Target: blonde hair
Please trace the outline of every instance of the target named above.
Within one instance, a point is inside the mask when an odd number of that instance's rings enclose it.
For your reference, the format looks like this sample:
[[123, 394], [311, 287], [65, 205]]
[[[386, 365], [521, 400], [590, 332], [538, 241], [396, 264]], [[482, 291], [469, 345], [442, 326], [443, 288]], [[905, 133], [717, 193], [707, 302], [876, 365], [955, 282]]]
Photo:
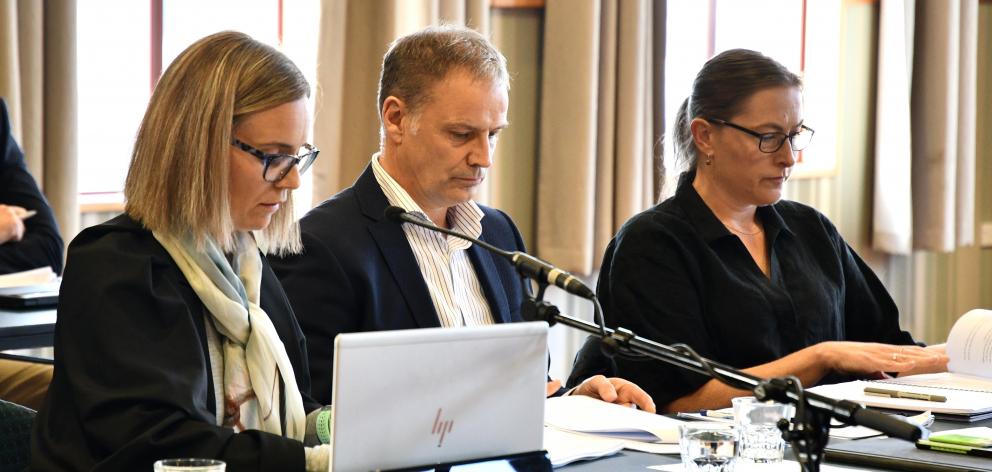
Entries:
[[[158, 82], [138, 131], [124, 190], [127, 213], [151, 230], [179, 237], [190, 232], [199, 247], [210, 237], [224, 252], [234, 252], [236, 243], [235, 230], [231, 217], [228, 187], [229, 162], [232, 130], [247, 115], [310, 96], [309, 86], [299, 69], [284, 54], [242, 33], [222, 32], [205, 37], [191, 45], [176, 58]], [[301, 244], [290, 192], [289, 199], [273, 216], [269, 225], [256, 233], [261, 248], [268, 253], [283, 254], [301, 251]]]

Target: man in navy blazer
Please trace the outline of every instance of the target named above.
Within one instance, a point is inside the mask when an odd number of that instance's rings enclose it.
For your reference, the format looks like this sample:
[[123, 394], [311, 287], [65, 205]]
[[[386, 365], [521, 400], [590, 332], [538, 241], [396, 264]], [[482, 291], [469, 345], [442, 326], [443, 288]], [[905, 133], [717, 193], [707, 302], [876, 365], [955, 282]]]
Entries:
[[[327, 405], [331, 402], [334, 336], [347, 332], [522, 322], [521, 307], [528, 290], [512, 266], [475, 245], [383, 217], [386, 208], [394, 205], [431, 220], [434, 224], [473, 234], [483, 241], [508, 250], [524, 250], [523, 240], [510, 218], [501, 211], [476, 204], [471, 198], [485, 177], [499, 133], [507, 125], [508, 77], [504, 58], [487, 39], [467, 28], [437, 26], [397, 39], [385, 55], [379, 88], [379, 104], [382, 140], [380, 150], [354, 184], [310, 211], [300, 222], [304, 252], [281, 259], [270, 257], [271, 265], [282, 282], [307, 339], [314, 398]], [[628, 381], [597, 376], [584, 382], [572, 392], [654, 411], [654, 404], [646, 393]], [[559, 393], [560, 381], [548, 384], [548, 395]]]
[[[5, 101], [0, 97], [0, 275], [48, 266], [57, 273], [61, 272], [63, 264], [63, 243], [51, 208], [26, 167], [23, 153], [12, 134], [11, 126]], [[0, 359], [0, 398], [35, 409], [39, 408], [46, 395], [53, 371], [52, 366], [39, 363]]]
[[0, 275], [48, 266], [57, 273], [61, 272], [63, 261], [63, 243], [52, 210], [25, 165], [23, 153], [12, 135], [5, 101], [0, 98]]

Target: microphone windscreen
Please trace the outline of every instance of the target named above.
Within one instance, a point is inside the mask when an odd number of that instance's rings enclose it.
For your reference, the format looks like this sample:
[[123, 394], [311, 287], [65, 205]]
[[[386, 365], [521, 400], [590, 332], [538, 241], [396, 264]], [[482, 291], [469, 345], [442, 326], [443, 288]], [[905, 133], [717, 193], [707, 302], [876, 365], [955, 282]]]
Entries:
[[407, 212], [402, 208], [397, 206], [390, 206], [385, 209], [384, 213], [384, 217], [389, 220], [394, 222], [401, 223], [405, 220], [401, 216]]

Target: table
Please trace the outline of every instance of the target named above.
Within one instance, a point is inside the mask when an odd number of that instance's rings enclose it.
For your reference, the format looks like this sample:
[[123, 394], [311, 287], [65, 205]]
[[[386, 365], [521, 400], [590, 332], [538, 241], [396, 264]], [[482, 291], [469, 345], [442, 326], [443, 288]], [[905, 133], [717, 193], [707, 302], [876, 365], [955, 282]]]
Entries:
[[39, 310], [0, 310], [0, 350], [48, 347], [53, 345], [56, 316], [56, 309], [41, 309]]

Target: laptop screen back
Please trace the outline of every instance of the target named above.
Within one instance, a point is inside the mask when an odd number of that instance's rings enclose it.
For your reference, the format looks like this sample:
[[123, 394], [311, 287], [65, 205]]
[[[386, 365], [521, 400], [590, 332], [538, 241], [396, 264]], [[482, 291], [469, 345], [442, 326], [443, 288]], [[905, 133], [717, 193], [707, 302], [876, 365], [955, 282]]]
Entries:
[[335, 343], [332, 429], [333, 469], [342, 471], [389, 469], [416, 465], [442, 463], [542, 450], [547, 351], [547, 326], [543, 321], [479, 327], [423, 329], [344, 334], [337, 336]]

